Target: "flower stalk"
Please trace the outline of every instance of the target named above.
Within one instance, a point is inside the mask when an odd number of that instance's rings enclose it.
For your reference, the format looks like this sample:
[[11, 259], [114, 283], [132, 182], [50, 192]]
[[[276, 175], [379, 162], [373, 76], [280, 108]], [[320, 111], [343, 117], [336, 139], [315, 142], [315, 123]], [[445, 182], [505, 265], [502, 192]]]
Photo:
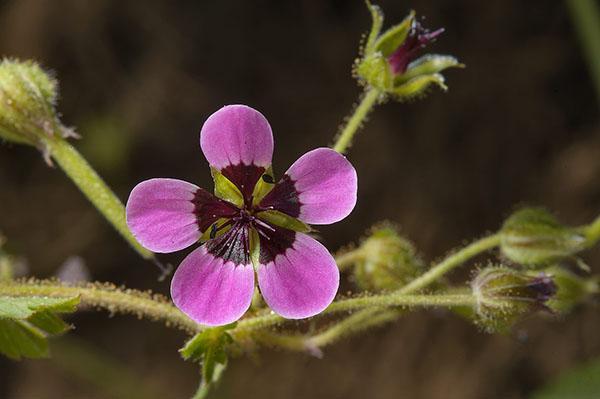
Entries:
[[485, 251], [492, 249], [500, 244], [500, 234], [494, 234], [478, 240], [470, 244], [446, 258], [441, 262], [435, 265], [425, 273], [397, 291], [400, 294], [406, 294], [418, 291], [438, 280], [444, 275], [463, 263]]
[[50, 137], [44, 141], [48, 147], [50, 155], [82, 192], [133, 248], [139, 254], [145, 259], [152, 259], [154, 254], [140, 245], [130, 232], [126, 224], [124, 205], [107, 185], [104, 181], [77, 150], [65, 140], [60, 137]]
[[366, 118], [378, 101], [381, 96], [380, 92], [376, 88], [370, 87], [364, 93], [360, 102], [352, 114], [348, 119], [332, 148], [336, 151], [342, 154], [346, 153], [352, 142], [354, 136], [362, 126]]

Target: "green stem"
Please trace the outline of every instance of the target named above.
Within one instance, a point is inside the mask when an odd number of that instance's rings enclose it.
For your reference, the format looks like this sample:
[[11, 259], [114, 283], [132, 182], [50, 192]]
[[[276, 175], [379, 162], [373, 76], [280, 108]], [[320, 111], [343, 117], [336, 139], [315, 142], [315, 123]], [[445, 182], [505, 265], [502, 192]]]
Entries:
[[[463, 306], [473, 306], [476, 302], [474, 297], [470, 294], [428, 295], [414, 295], [400, 294], [397, 292], [391, 292], [393, 293], [342, 299], [335, 301], [319, 315], [324, 315], [334, 313], [357, 310], [368, 308], [373, 314], [386, 307], [412, 307], [416, 306], [429, 307], [435, 307], [442, 306], [446, 307]], [[271, 312], [271, 313], [255, 316], [240, 320], [235, 329], [231, 332], [234, 336], [242, 330], [244, 334], [250, 330], [259, 330], [286, 321], [286, 319]]]
[[70, 297], [79, 296], [81, 306], [86, 308], [107, 310], [112, 313], [134, 314], [140, 318], [144, 317], [154, 321], [162, 321], [168, 326], [172, 326], [192, 333], [200, 331], [204, 328], [189, 318], [169, 302], [166, 298], [159, 295], [153, 295], [136, 290], [119, 288], [109, 284], [95, 283], [82, 286], [65, 285], [55, 281], [28, 280], [0, 283], [0, 296], [27, 296]]
[[[4, 283], [0, 283], [0, 296], [22, 296], [79, 297], [81, 306], [88, 308], [98, 308], [107, 310], [113, 313], [120, 313], [131, 314], [157, 321], [163, 321], [166, 325], [182, 329], [192, 333], [200, 332], [205, 328], [192, 320], [174, 306], [164, 297], [129, 289], [123, 289], [110, 285], [97, 283], [80, 286], [65, 285], [54, 281], [27, 280]], [[322, 314], [348, 311], [366, 308], [378, 308], [394, 306], [410, 307], [415, 306], [469, 306], [474, 304], [474, 298], [470, 295], [457, 294], [443, 295], [401, 295], [396, 293], [343, 299], [333, 302]], [[260, 314], [242, 319], [230, 333], [235, 337], [242, 337], [252, 331], [265, 328], [286, 321], [283, 317], [270, 312]]]
[[597, 0], [567, 0], [566, 3], [570, 13], [572, 21], [579, 37], [584, 55], [588, 64], [589, 71], [594, 82], [598, 100], [600, 100], [600, 9]]
[[431, 284], [453, 269], [475, 256], [481, 253], [497, 246], [500, 242], [500, 234], [494, 234], [478, 240], [472, 243], [444, 259], [443, 261], [435, 265], [426, 272], [398, 290], [397, 294], [408, 294], [422, 289]]
[[59, 137], [54, 137], [45, 141], [49, 148], [52, 157], [79, 188], [82, 192], [136, 251], [145, 259], [151, 259], [154, 257], [153, 253], [141, 246], [133, 236], [126, 225], [125, 213], [125, 209], [122, 203], [90, 165], [81, 155], [78, 151], [65, 140]]
[[367, 116], [377, 102], [380, 96], [380, 94], [378, 90], [374, 88], [369, 88], [364, 94], [358, 106], [357, 106], [345, 125], [332, 148], [339, 153], [345, 153], [350, 145], [354, 136], [361, 126]]
[[452, 294], [448, 295], [443, 294], [439, 295], [432, 294], [430, 295], [414, 295], [391, 293], [371, 296], [359, 297], [339, 300], [332, 303], [322, 314], [354, 310], [364, 308], [397, 306], [408, 307], [419, 306], [432, 307], [443, 306], [447, 307], [462, 306], [470, 306], [475, 304], [475, 298], [471, 295]]
[[396, 309], [387, 309], [374, 314], [370, 311], [362, 310], [340, 321], [322, 332], [311, 336], [275, 334], [276, 333], [263, 332], [254, 335], [255, 340], [263, 344], [270, 346], [275, 346], [296, 351], [305, 351], [312, 352], [316, 355], [320, 354], [320, 348], [331, 344], [344, 337], [349, 336], [379, 325], [395, 320], [403, 312]]

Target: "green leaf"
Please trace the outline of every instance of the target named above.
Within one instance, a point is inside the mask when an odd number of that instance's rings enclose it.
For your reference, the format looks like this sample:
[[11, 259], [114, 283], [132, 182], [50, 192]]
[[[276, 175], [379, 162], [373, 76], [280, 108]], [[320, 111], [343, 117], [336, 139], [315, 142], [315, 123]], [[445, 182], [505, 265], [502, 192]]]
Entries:
[[36, 312], [41, 311], [48, 311], [60, 313], [69, 313], [75, 311], [79, 301], [79, 297], [63, 298], [41, 297], [20, 297], [0, 296], [0, 318], [25, 319], [31, 316]]
[[226, 331], [235, 327], [235, 323], [224, 326], [209, 328], [197, 334], [188, 341], [184, 347], [180, 349], [180, 353], [185, 360], [190, 360], [200, 362], [202, 366], [202, 384], [199, 391], [203, 389], [208, 390], [210, 385], [218, 380], [227, 363], [227, 353], [225, 348], [234, 341]]
[[0, 319], [0, 353], [14, 360], [19, 360], [23, 357], [32, 358], [41, 358], [48, 357], [49, 353], [47, 340], [43, 333], [35, 328], [21, 321], [16, 321], [5, 319]]
[[28, 322], [49, 334], [56, 335], [61, 334], [65, 332], [70, 329], [70, 325], [65, 322], [59, 317], [54, 313], [47, 311], [41, 311], [35, 313], [28, 318]]
[[444, 55], [439, 55], [429, 54], [421, 57], [409, 64], [407, 71], [395, 78], [395, 84], [400, 84], [418, 76], [425, 75], [435, 74], [452, 67], [464, 68], [465, 65], [460, 63], [455, 57]]
[[202, 359], [207, 350], [212, 346], [224, 346], [224, 344], [231, 342], [231, 337], [225, 332], [235, 327], [236, 323], [232, 323], [224, 326], [208, 328], [198, 333], [188, 341], [186, 343], [179, 351], [182, 356], [185, 360], [202, 361]]
[[600, 398], [600, 359], [595, 359], [588, 363], [574, 368], [565, 373], [533, 395], [530, 399], [587, 399]]
[[412, 25], [415, 17], [415, 12], [411, 11], [409, 15], [400, 23], [392, 27], [383, 33], [378, 39], [375, 44], [375, 51], [381, 52], [385, 57], [389, 57], [394, 51], [404, 43]]
[[242, 194], [233, 182], [232, 182], [216, 169], [211, 167], [211, 173], [215, 184], [214, 193], [217, 197], [227, 201], [239, 207], [242, 207], [244, 203]]
[[68, 330], [70, 326], [58, 317], [57, 313], [74, 312], [79, 301], [79, 297], [63, 298], [35, 297], [18, 297], [0, 296], [0, 353], [17, 360], [23, 357], [32, 358], [48, 357], [49, 354], [47, 336], [60, 334]]
[[258, 212], [256, 216], [265, 221], [278, 226], [291, 230], [299, 232], [310, 232], [311, 228], [307, 225], [299, 220], [284, 213], [279, 211], [273, 210]]

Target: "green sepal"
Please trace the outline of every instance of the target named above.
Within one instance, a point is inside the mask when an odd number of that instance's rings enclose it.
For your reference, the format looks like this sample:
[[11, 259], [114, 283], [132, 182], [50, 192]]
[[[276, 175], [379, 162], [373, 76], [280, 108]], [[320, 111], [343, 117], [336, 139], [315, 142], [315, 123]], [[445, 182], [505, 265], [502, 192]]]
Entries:
[[304, 232], [302, 233], [310, 232], [311, 228], [306, 224], [297, 219], [286, 214], [282, 212], [274, 210], [270, 210], [257, 213], [256, 216], [263, 220], [267, 222], [275, 225], [281, 227], [298, 232]]
[[215, 196], [231, 203], [241, 208], [244, 204], [243, 195], [235, 185], [219, 171], [211, 166], [211, 174], [215, 185], [214, 192]]
[[17, 360], [23, 357], [32, 358], [41, 358], [49, 356], [47, 336], [60, 334], [68, 330], [70, 326], [58, 317], [56, 313], [67, 313], [74, 312], [79, 301], [79, 297], [63, 298], [35, 297], [20, 297], [0, 296], [0, 353]]
[[387, 59], [379, 53], [374, 53], [367, 56], [359, 62], [356, 68], [356, 74], [371, 86], [385, 92], [390, 91], [393, 87], [393, 82], [394, 78]]
[[427, 90], [431, 85], [436, 84], [443, 90], [447, 90], [444, 77], [440, 74], [436, 73], [435, 74], [419, 76], [409, 80], [402, 84], [393, 88], [390, 92], [392, 94], [399, 100], [410, 99], [425, 94]]
[[[261, 176], [255, 186], [253, 193], [253, 205], [258, 205], [262, 200], [273, 188], [275, 184], [274, 179], [273, 170], [271, 165]], [[269, 178], [265, 178], [266, 175]], [[271, 180], [272, 182], [267, 181]]]
[[371, 14], [372, 18], [372, 26], [367, 38], [364, 49], [364, 54], [369, 55], [375, 51], [375, 44], [377, 39], [379, 35], [383, 24], [384, 16], [382, 11], [380, 7], [372, 4], [369, 0], [367, 0], [366, 4]]
[[386, 30], [377, 40], [375, 44], [375, 51], [380, 53], [387, 58], [393, 54], [395, 50], [403, 44], [407, 37], [415, 17], [415, 12], [411, 11], [407, 17], [400, 23]]
[[466, 66], [461, 63], [454, 57], [446, 55], [427, 54], [417, 59], [410, 63], [406, 72], [397, 76], [394, 80], [394, 84], [398, 85], [418, 76], [435, 74], [452, 67], [464, 68]]

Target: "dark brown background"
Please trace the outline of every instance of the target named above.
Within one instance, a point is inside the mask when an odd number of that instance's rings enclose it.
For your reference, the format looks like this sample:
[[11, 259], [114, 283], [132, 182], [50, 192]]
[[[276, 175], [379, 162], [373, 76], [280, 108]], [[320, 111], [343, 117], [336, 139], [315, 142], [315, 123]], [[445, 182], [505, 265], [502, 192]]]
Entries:
[[[198, 132], [205, 117], [226, 103], [246, 103], [262, 111], [272, 123], [276, 138], [275, 169], [281, 172], [303, 152], [329, 143], [360, 91], [349, 74], [361, 35], [371, 23], [362, 1], [213, 1], [163, 2], [52, 0], [0, 1], [0, 51], [2, 55], [37, 59], [61, 79], [60, 107], [65, 123], [76, 126], [84, 138], [76, 144], [124, 201], [134, 184], [149, 177], [177, 177], [210, 187], [209, 171], [198, 147]], [[454, 54], [469, 67], [445, 73], [451, 90], [446, 95], [435, 89], [425, 100], [407, 104], [389, 103], [377, 109], [349, 155], [360, 175], [359, 203], [353, 214], [342, 223], [322, 229], [324, 243], [333, 250], [356, 239], [372, 224], [386, 218], [398, 223], [429, 261], [467, 240], [497, 228], [514, 206], [521, 203], [546, 205], [571, 225], [588, 222], [600, 212], [600, 133], [598, 127], [598, 103], [564, 4], [559, 1], [389, 1], [382, 1], [388, 24], [400, 21], [412, 6], [427, 17], [426, 25], [448, 29], [431, 51]], [[561, 371], [600, 354], [598, 309], [587, 305], [563, 321], [531, 319], [509, 336], [492, 336], [445, 312], [417, 312], [394, 324], [328, 348], [321, 360], [304, 355], [263, 350], [254, 358], [234, 359], [219, 391], [220, 397], [337, 398], [523, 398]], [[65, 346], [53, 360], [13, 362], [0, 359], [0, 398], [133, 397], [129, 389], [144, 385], [156, 399], [189, 397], [197, 382], [197, 368], [180, 360], [176, 351], [185, 336], [156, 324], [120, 316], [92, 313], [74, 316], [75, 333], [55, 344]], [[0, 230], [8, 237], [10, 250], [27, 258], [31, 275], [50, 277], [68, 256], [82, 255], [94, 279], [167, 293], [168, 283], [157, 283], [157, 269], [138, 258], [59, 170], [46, 168], [38, 152], [26, 147], [4, 146], [0, 148]], [[76, 360], [86, 351], [100, 352], [116, 375], [90, 370], [92, 362]], [[586, 260], [598, 271], [599, 249], [586, 253]], [[177, 264], [183, 252], [162, 258]]]

